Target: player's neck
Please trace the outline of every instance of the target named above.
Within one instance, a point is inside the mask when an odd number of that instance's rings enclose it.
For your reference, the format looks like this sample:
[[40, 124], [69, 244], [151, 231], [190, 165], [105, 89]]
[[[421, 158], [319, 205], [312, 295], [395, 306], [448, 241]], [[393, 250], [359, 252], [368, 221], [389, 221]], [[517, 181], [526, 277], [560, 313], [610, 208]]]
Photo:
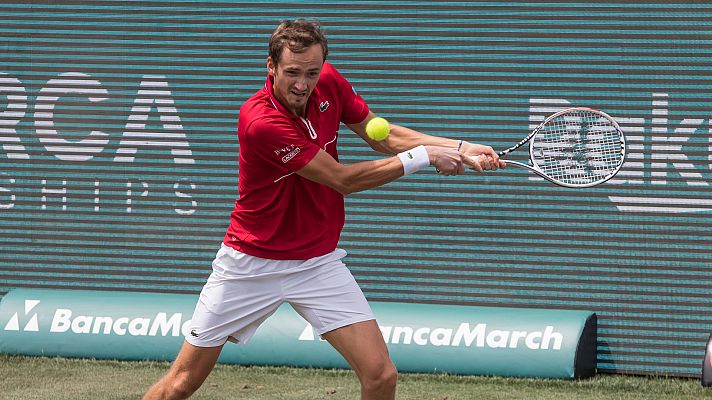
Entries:
[[302, 118], [306, 118], [306, 102], [303, 107], [296, 107], [291, 105], [276, 92], [274, 92], [277, 100], [282, 106], [293, 114], [297, 116]]
[[292, 113], [302, 118], [306, 118], [306, 105], [305, 107], [297, 109], [291, 109]]

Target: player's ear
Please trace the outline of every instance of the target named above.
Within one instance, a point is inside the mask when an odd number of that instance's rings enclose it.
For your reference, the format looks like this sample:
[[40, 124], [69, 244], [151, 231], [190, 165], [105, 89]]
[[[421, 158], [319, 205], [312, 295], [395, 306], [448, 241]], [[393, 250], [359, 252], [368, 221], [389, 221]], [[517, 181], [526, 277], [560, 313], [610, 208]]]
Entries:
[[275, 76], [276, 66], [270, 56], [267, 59], [267, 64], [268, 74], [273, 77]]

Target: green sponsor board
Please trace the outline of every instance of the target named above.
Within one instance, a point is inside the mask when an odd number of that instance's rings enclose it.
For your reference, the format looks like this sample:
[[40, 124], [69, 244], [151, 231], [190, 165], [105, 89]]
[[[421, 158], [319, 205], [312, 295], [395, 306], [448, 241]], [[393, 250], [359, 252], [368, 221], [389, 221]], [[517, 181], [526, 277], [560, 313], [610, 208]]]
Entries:
[[[442, 372], [464, 374], [566, 378], [590, 376], [595, 372], [595, 314], [582, 311], [545, 310], [373, 302], [372, 306], [394, 361], [399, 370], [414, 372]], [[17, 289], [8, 293], [0, 304], [0, 352], [14, 354], [79, 357], [131, 360], [172, 360], [183, 341], [196, 299], [193, 295], [34, 289]], [[227, 344], [219, 360], [224, 363], [259, 365], [283, 365], [331, 368], [347, 368], [347, 364], [331, 346], [316, 335], [311, 326], [286, 304], [262, 325], [250, 342], [244, 346]]]

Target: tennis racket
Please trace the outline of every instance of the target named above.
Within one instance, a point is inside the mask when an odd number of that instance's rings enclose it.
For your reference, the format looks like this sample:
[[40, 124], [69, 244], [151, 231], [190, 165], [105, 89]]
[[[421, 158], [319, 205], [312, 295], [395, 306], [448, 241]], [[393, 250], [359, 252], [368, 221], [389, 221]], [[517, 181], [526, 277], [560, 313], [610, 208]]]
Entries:
[[564, 187], [575, 188], [591, 187], [603, 183], [615, 176], [622, 166], [625, 158], [625, 141], [624, 134], [615, 120], [606, 113], [588, 108], [570, 108], [558, 112], [548, 117], [518, 144], [498, 153], [501, 158], [529, 142], [529, 152], [531, 165], [515, 161], [507, 161], [507, 164], [526, 169], [553, 183]]

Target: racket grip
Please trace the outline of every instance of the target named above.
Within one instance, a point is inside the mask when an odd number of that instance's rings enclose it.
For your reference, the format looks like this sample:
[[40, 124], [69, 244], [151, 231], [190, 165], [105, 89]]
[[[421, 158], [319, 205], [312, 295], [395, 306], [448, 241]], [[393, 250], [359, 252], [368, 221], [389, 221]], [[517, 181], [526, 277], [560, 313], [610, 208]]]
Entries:
[[[482, 155], [477, 155], [479, 156], [470, 156], [470, 159], [473, 161], [478, 161], [478, 158]], [[507, 162], [509, 162], [508, 160]], [[500, 155], [501, 157], [501, 154]]]

